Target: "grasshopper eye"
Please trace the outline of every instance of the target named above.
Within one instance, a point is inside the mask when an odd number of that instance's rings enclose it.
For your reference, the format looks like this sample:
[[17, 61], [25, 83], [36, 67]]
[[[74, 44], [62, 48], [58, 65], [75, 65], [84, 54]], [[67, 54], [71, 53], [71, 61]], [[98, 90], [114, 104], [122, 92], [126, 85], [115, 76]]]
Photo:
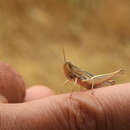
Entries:
[[68, 64], [69, 68], [71, 69], [72, 68], [71, 64]]
[[66, 68], [70, 70], [71, 68], [72, 70], [72, 65], [68, 62], [64, 65], [66, 65]]

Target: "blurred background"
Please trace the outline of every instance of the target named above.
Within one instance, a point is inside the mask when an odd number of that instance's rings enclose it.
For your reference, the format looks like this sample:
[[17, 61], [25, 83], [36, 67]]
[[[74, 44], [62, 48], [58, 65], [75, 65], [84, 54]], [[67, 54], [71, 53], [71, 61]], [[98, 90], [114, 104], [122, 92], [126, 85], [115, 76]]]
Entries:
[[100, 74], [112, 72], [116, 70], [121, 68], [125, 70], [125, 73], [117, 78], [116, 77], [117, 83], [129, 82], [130, 70], [129, 68], [130, 64], [130, 1], [128, 0], [69, 0], [12, 0], [14, 1], [6, 0], [1, 0], [0, 3], [0, 60], [5, 62], [9, 64], [19, 72], [23, 77], [28, 88], [32, 85], [38, 84], [42, 84], [47, 86], [51, 88], [58, 93], [71, 91], [73, 83], [64, 87], [64, 82], [66, 79], [63, 72], [63, 59], [62, 48], [64, 47], [67, 59], [69, 59], [72, 63], [89, 72], [96, 74]]

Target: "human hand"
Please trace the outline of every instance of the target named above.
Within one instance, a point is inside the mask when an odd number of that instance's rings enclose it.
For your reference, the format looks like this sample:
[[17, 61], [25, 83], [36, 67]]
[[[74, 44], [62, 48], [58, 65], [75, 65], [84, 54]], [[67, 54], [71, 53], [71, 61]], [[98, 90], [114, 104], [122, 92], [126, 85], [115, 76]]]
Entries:
[[[2, 96], [0, 97], [1, 102], [6, 102], [6, 98], [10, 103], [0, 103], [0, 130], [99, 130], [130, 130], [130, 83], [126, 84], [112, 86], [95, 89], [93, 96], [90, 91], [83, 92], [73, 92], [71, 99], [69, 94], [55, 95], [53, 91], [45, 87], [39, 86], [32, 87], [27, 89], [25, 98], [24, 99], [25, 90], [25, 86], [23, 81], [21, 77], [13, 70], [8, 66], [3, 63], [0, 63], [0, 92]], [[19, 103], [24, 101], [24, 103]]]

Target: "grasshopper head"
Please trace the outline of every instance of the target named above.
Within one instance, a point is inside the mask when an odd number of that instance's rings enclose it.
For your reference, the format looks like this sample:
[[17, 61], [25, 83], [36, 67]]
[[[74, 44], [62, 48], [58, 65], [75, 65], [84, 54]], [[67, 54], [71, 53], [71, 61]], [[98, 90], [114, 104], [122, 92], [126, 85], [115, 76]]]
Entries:
[[73, 74], [73, 64], [71, 63], [72, 62], [66, 61], [64, 65], [64, 73], [66, 77], [70, 80], [74, 79], [75, 77]]
[[70, 74], [72, 70], [72, 63], [68, 61], [67, 60], [64, 64], [64, 72], [67, 73], [69, 72]]
[[74, 80], [75, 76], [73, 74], [73, 66], [74, 66], [70, 61], [66, 60], [65, 52], [64, 51], [64, 47], [63, 49], [64, 63], [63, 67], [65, 76], [70, 80]]

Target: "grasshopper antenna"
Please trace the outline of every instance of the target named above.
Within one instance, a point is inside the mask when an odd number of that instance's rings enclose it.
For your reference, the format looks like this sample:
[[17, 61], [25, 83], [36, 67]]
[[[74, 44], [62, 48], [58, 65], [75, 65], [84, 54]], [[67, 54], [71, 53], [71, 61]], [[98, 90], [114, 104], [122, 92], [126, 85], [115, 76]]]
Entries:
[[66, 62], [66, 58], [64, 49], [63, 47], [62, 52], [63, 52], [64, 62]]

